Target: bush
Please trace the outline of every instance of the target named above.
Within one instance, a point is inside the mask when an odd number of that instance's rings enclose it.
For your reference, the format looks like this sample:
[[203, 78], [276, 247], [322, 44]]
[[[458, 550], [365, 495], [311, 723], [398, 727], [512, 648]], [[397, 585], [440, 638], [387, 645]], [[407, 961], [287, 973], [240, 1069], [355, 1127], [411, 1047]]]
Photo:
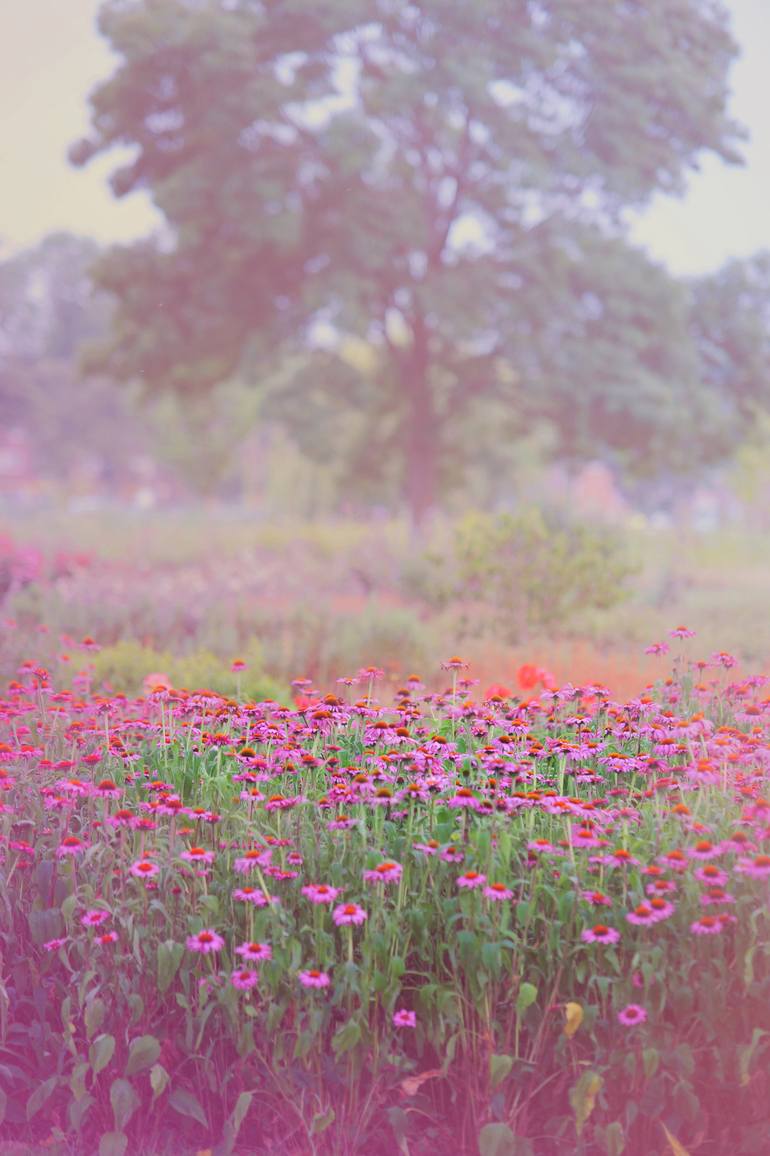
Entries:
[[514, 514], [471, 514], [454, 525], [448, 543], [425, 552], [406, 575], [411, 591], [436, 607], [463, 602], [479, 620], [490, 622], [505, 640], [515, 643], [533, 631], [558, 627], [562, 634], [583, 610], [611, 608], [625, 596], [624, 581], [637, 570], [617, 532], [601, 525], [572, 521], [549, 511], [532, 509]]
[[209, 689], [231, 697], [240, 691], [240, 698], [258, 701], [269, 699], [289, 702], [288, 690], [263, 672], [261, 652], [257, 641], [253, 640], [242, 655], [248, 666], [239, 676], [231, 670], [231, 663], [223, 660], [206, 650], [199, 650], [180, 658], [134, 641], [125, 639], [103, 649], [94, 658], [94, 682], [108, 687], [115, 693], [134, 695], [142, 692], [144, 680], [151, 674], [165, 675], [174, 687], [192, 689]]

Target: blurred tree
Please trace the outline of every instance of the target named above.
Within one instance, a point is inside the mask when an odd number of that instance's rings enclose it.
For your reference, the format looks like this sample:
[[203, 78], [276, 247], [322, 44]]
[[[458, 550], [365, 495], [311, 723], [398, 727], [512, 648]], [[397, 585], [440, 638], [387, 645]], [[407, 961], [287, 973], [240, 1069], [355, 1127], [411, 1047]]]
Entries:
[[[468, 421], [484, 402], [501, 414], [500, 437], [529, 410], [555, 419], [571, 454], [610, 445], [632, 466], [648, 461], [683, 415], [693, 416], [694, 360], [687, 350], [685, 303], [663, 273], [623, 243], [623, 210], [643, 205], [656, 190], [676, 191], [704, 148], [734, 162], [738, 133], [725, 114], [728, 67], [736, 51], [721, 3], [704, 0], [315, 0], [106, 0], [99, 26], [121, 59], [114, 76], [92, 93], [93, 134], [71, 150], [77, 165], [117, 146], [132, 146], [135, 156], [111, 178], [116, 196], [147, 188], [169, 224], [166, 236], [115, 250], [100, 263], [99, 283], [119, 300], [113, 336], [91, 362], [123, 378], [141, 378], [149, 388], [207, 389], [248, 363], [264, 368], [284, 348], [328, 344], [299, 383], [292, 409], [300, 424], [309, 380], [324, 404], [361, 405], [368, 419], [350, 458], [375, 472], [383, 460], [402, 462], [407, 499], [416, 522], [433, 506], [442, 476], [457, 477], [463, 464], [448, 448], [467, 445]], [[373, 344], [378, 354], [373, 375], [337, 374], [340, 340], [351, 337]]]
[[714, 400], [714, 408], [719, 412], [718, 447], [731, 451], [747, 432], [752, 432], [760, 413], [770, 411], [770, 253], [762, 252], [750, 258], [731, 260], [715, 273], [695, 279], [690, 284], [690, 325], [698, 357], [700, 378]]
[[53, 233], [35, 245], [0, 262], [0, 407], [4, 424], [25, 431], [34, 450], [36, 468], [47, 476], [64, 474], [87, 455], [101, 457], [107, 475], [125, 463], [141, 442], [142, 428], [132, 414], [130, 390], [120, 395], [103, 377], [84, 381], [76, 360], [84, 343], [107, 335], [112, 303], [106, 293], [96, 290], [89, 271], [101, 248], [92, 240], [66, 233]]

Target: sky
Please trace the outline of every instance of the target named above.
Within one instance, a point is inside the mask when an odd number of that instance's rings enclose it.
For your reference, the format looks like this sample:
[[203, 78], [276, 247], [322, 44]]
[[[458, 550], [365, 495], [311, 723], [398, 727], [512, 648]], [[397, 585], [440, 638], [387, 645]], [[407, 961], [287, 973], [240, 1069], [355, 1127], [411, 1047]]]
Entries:
[[[148, 233], [159, 220], [144, 193], [117, 200], [111, 194], [106, 179], [117, 164], [118, 156], [100, 157], [85, 169], [73, 169], [65, 158], [70, 144], [88, 132], [88, 91], [113, 72], [115, 59], [94, 27], [100, 0], [0, 0], [0, 258], [38, 240], [58, 228], [92, 236], [103, 242], [122, 242]], [[770, 119], [765, 112], [770, 102], [770, 0], [727, 0], [741, 54], [731, 73], [731, 114], [749, 130], [750, 138], [743, 149], [747, 164], [738, 169], [705, 155], [699, 171], [690, 177], [684, 199], [658, 197], [633, 225], [632, 236], [676, 274], [688, 275], [714, 270], [731, 257], [745, 257], [770, 245]]]

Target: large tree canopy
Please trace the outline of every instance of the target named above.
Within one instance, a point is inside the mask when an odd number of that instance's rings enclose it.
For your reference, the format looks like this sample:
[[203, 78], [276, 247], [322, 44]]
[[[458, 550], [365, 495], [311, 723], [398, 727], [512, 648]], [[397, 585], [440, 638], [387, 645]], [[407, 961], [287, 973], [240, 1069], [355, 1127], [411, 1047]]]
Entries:
[[[133, 159], [112, 177], [117, 195], [147, 188], [169, 223], [166, 237], [115, 250], [102, 262], [98, 280], [120, 303], [112, 340], [98, 355], [100, 367], [158, 388], [206, 389], [247, 362], [262, 366], [288, 347], [310, 346], [319, 329], [372, 343], [377, 352], [375, 382], [357, 399], [372, 410], [366, 436], [370, 455], [387, 448], [401, 464], [412, 512], [419, 519], [434, 502], [444, 455], [479, 405], [494, 405], [505, 422], [531, 410], [554, 416], [570, 452], [606, 444], [637, 466], [691, 407], [698, 367], [686, 340], [687, 310], [681, 290], [622, 240], [623, 211], [643, 205], [657, 190], [676, 191], [704, 149], [734, 161], [738, 133], [725, 114], [728, 67], [736, 51], [721, 4], [704, 0], [254, 0], [106, 0], [99, 25], [121, 60], [114, 76], [93, 93], [93, 135], [72, 149], [76, 164], [117, 146], [133, 145]], [[333, 351], [324, 353], [321, 371], [334, 401]]]

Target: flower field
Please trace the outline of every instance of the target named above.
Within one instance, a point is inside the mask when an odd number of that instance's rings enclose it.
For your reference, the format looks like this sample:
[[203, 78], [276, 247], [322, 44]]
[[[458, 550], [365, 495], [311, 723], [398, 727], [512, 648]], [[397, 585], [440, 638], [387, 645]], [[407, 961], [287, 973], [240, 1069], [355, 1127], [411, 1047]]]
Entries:
[[297, 684], [292, 706], [159, 685], [140, 698], [60, 687], [44, 665], [26, 662], [3, 694], [0, 785], [0, 1134], [37, 1153], [147, 1154], [228, 1153], [426, 1155], [436, 1152], [518, 1156], [766, 1153], [770, 1124], [770, 812], [767, 678], [738, 674], [728, 653], [698, 659], [690, 631], [680, 628], [648, 652], [673, 672], [625, 703], [600, 684], [543, 688], [538, 670], [524, 671], [525, 699], [501, 685], [484, 692], [458, 657], [445, 662], [440, 692], [411, 675], [391, 694], [374, 666], [323, 689]]

